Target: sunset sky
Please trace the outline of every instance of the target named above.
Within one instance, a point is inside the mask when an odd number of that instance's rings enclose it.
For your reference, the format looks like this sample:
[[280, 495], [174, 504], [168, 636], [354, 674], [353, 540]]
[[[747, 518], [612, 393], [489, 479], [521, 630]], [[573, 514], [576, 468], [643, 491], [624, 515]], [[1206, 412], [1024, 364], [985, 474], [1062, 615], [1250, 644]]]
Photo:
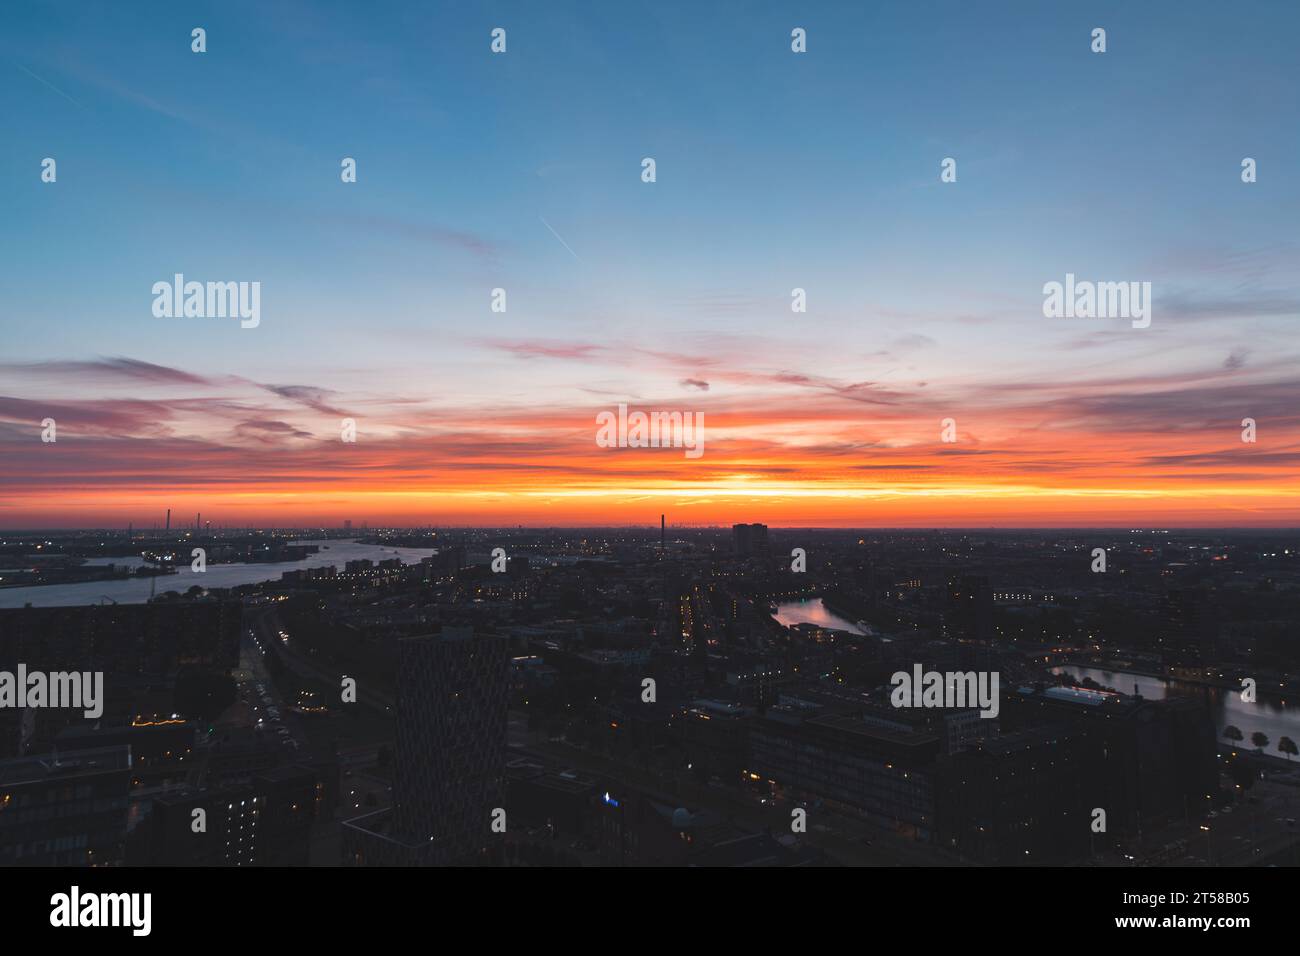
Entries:
[[[779, 3], [716, 4], [480, 3], [421, 5], [330, 3], [101, 4], [25, 3], [8, 13], [0, 46], [0, 210], [0, 528], [161, 524], [165, 510], [222, 524], [613, 524], [766, 522], [772, 525], [959, 526], [1295, 526], [1300, 513], [1300, 5], [1279, 3], [823, 3], [810, 16]], [[1069, 273], [1091, 281], [1151, 281], [1155, 305], [1150, 329], [1119, 319], [1044, 319], [1042, 286]], [[154, 318], [151, 287], [178, 272], [193, 280], [261, 282], [261, 325], [243, 330], [235, 318]], [[703, 413], [707, 450], [598, 448], [595, 416], [618, 406]], [[808, 29], [808, 53], [790, 53], [790, 29]], [[189, 51], [194, 26], [207, 28], [208, 53]], [[507, 29], [507, 53], [491, 55], [489, 32]], [[341, 158], [357, 159], [358, 182], [340, 182]], [[1241, 183], [1242, 157], [1258, 161], [1258, 183]], [[957, 159], [958, 182], [939, 182], [943, 158]], [[42, 158], [57, 159], [58, 182], [40, 182]], [[1095, 26], [1107, 28], [1107, 53], [1089, 51]], [[356, 419], [357, 443], [340, 441], [340, 419]], [[808, 313], [791, 313], [794, 287], [807, 289]], [[657, 160], [657, 183], [641, 182], [642, 157]], [[507, 313], [489, 310], [495, 287], [507, 289]], [[57, 420], [57, 443], [40, 441], [44, 418]], [[957, 442], [940, 441], [942, 419], [956, 419]], [[1258, 441], [1241, 442], [1245, 417], [1257, 420]]]

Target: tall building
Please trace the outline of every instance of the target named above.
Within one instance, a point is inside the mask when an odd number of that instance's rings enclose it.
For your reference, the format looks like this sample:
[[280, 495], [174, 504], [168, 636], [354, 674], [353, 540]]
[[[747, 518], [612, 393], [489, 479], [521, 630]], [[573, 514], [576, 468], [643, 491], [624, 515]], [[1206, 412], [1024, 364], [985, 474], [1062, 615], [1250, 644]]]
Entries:
[[763, 524], [755, 523], [753, 524], [737, 524], [733, 526], [733, 540], [736, 556], [747, 557], [766, 554], [768, 550], [768, 527]]
[[474, 862], [491, 841], [493, 811], [503, 807], [509, 683], [508, 645], [503, 637], [475, 637], [471, 628], [444, 628], [440, 635], [401, 640], [398, 653], [397, 708], [398, 716], [393, 807], [352, 820], [344, 824], [344, 862], [359, 865], [443, 865]]

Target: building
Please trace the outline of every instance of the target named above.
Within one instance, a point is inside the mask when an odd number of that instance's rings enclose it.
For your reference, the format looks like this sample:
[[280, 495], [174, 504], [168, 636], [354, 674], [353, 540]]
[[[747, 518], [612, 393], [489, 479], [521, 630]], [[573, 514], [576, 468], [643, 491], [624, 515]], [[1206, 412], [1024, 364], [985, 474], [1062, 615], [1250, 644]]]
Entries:
[[343, 829], [344, 862], [359, 865], [444, 865], [476, 862], [491, 844], [493, 811], [504, 808], [507, 713], [510, 683], [510, 660], [506, 638], [491, 636], [475, 637], [472, 629], [446, 627], [440, 635], [399, 640], [397, 692], [397, 732], [393, 807], [346, 822]]
[[754, 720], [749, 733], [751, 772], [772, 782], [774, 788], [795, 799], [814, 798], [918, 840], [929, 840], [934, 824], [934, 804], [930, 770], [941, 749], [940, 737], [929, 733], [896, 729], [873, 724], [857, 713], [835, 713], [793, 702], [769, 708], [766, 714]]
[[117, 746], [0, 760], [0, 866], [118, 866], [123, 860], [126, 837], [132, 760], [129, 746]]
[[1065, 724], [1095, 740], [1103, 761], [1096, 769], [1105, 786], [1098, 805], [1107, 808], [1109, 832], [1136, 835], [1163, 822], [1185, 818], [1189, 812], [1205, 806], [1206, 797], [1218, 789], [1214, 726], [1205, 702], [1187, 696], [1156, 700], [1118, 693], [1066, 687], [1022, 687], [1005, 691], [1000, 716], [1003, 727], [1012, 732], [1047, 725]]
[[518, 759], [511, 762], [506, 771], [508, 805], [511, 823], [531, 828], [545, 828], [548, 833], [560, 833], [571, 836], [586, 836], [591, 828], [594, 809], [599, 801], [600, 792], [595, 779], [571, 770], [556, 770], [525, 759]]
[[1057, 724], [1030, 728], [977, 741], [973, 747], [938, 764], [935, 785], [939, 843], [969, 859], [989, 865], [1060, 865], [1084, 859], [1090, 849], [1092, 807], [1105, 807], [1101, 742], [1070, 725]]
[[[327, 805], [326, 788], [312, 768], [297, 765], [271, 769], [256, 775], [248, 785], [206, 791], [173, 793], [154, 798], [147, 826], [149, 836], [139, 862], [149, 865], [172, 866], [297, 866], [308, 864], [311, 829]], [[203, 829], [195, 830], [195, 820], [202, 818]]]
[[733, 540], [736, 556], [741, 557], [762, 556], [768, 553], [768, 529], [765, 524], [754, 524], [737, 524], [733, 526]]
[[[190, 602], [0, 609], [0, 670], [13, 672], [21, 661], [32, 671], [102, 671], [104, 675], [104, 720], [129, 722], [136, 716], [134, 707], [138, 690], [147, 685], [168, 686], [182, 668], [226, 674], [238, 665], [242, 602], [206, 600]], [[0, 758], [52, 751], [56, 737], [67, 728], [89, 724], [80, 709], [0, 709]]]

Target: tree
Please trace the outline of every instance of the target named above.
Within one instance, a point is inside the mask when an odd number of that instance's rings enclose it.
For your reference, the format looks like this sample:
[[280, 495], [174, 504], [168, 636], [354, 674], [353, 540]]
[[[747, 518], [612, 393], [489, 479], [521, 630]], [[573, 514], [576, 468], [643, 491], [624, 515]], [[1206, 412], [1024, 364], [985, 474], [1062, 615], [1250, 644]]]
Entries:
[[1239, 742], [1243, 740], [1243, 734], [1235, 725], [1229, 725], [1223, 729], [1223, 738], [1235, 742]]
[[1263, 748], [1269, 744], [1270, 740], [1267, 735], [1260, 731], [1257, 731], [1252, 734], [1252, 742], [1255, 747], [1262, 752]]
[[1277, 749], [1281, 752], [1286, 755], [1288, 762], [1293, 755], [1300, 754], [1300, 750], [1292, 739], [1286, 736], [1282, 736], [1279, 741]]

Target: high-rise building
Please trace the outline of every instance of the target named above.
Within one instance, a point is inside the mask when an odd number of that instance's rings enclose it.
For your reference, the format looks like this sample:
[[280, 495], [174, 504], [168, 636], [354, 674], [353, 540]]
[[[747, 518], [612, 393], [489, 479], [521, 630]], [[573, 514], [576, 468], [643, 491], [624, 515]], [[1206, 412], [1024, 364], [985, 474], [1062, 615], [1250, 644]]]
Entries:
[[766, 554], [768, 549], [768, 529], [766, 525], [757, 523], [747, 524], [742, 524], [733, 525], [733, 539], [736, 555], [742, 557], [747, 557]]
[[494, 810], [503, 809], [509, 678], [508, 646], [504, 637], [474, 636], [472, 629], [447, 627], [437, 636], [404, 639], [398, 643], [397, 728], [393, 808], [351, 820], [344, 825], [344, 862], [360, 865], [441, 865], [474, 862], [489, 844]]

